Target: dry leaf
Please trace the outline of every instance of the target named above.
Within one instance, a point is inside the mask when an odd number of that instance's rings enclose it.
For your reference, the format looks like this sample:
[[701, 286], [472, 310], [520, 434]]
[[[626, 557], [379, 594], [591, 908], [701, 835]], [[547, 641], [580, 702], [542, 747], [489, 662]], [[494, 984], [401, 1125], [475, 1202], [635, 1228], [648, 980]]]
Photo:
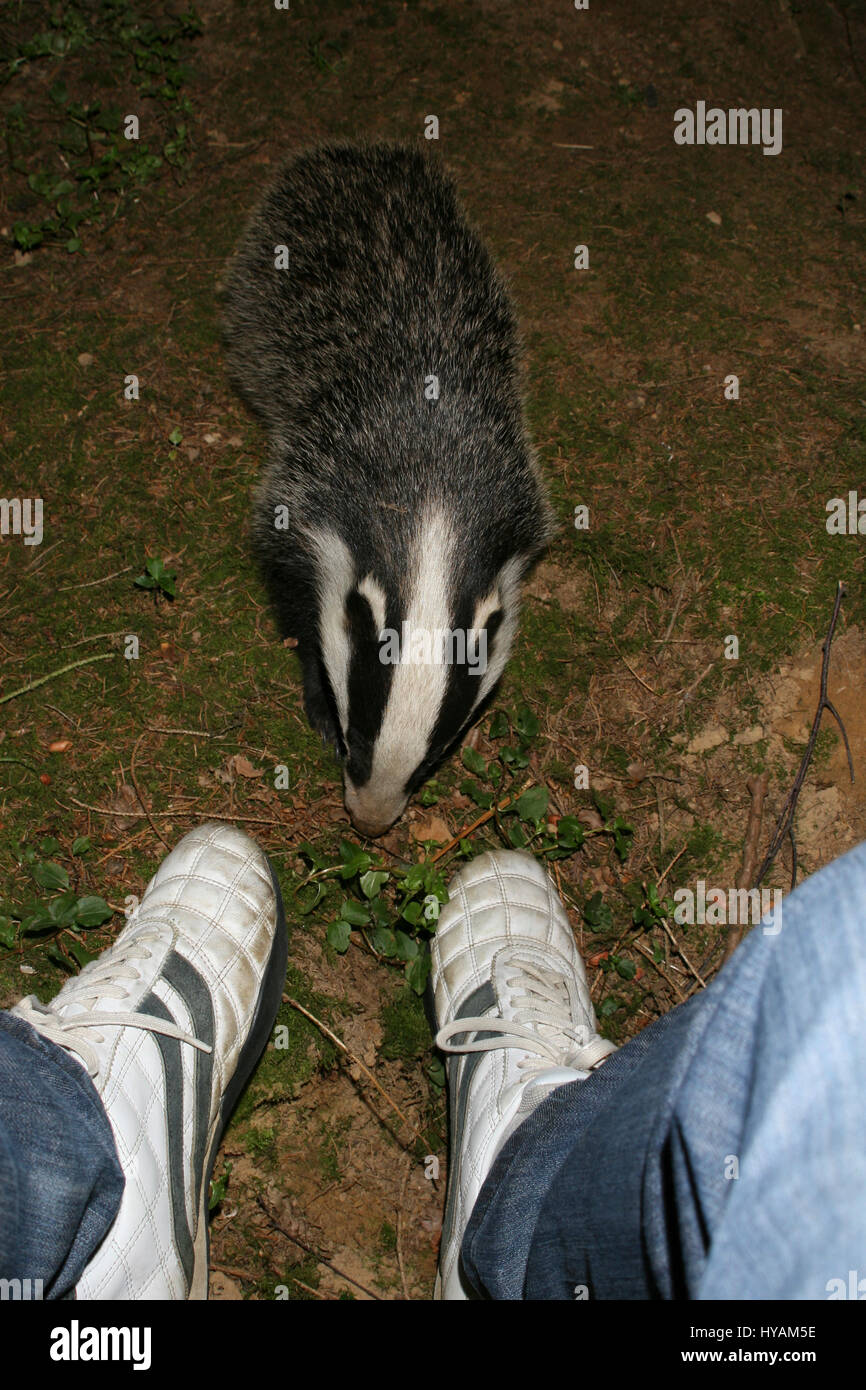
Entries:
[[49, 746], [49, 752], [55, 754], [68, 752], [72, 747], [72, 741], [68, 739], [53, 741]]

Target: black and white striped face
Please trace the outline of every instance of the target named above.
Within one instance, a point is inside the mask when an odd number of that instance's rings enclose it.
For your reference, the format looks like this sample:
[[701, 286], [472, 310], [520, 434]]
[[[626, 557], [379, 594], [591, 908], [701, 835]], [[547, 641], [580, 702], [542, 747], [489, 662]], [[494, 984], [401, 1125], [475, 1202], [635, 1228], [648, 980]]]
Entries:
[[502, 674], [517, 625], [520, 582], [528, 559], [524, 556], [511, 558], [479, 593], [454, 592], [458, 541], [444, 513], [434, 512], [421, 522], [399, 593], [389, 592], [372, 572], [360, 574], [347, 545], [331, 530], [306, 531], [314, 551], [319, 580], [319, 631], [322, 659], [334, 698], [343, 744], [345, 804], [356, 830], [368, 836], [380, 836], [401, 816], [409, 798], [469, 728], [473, 717]]

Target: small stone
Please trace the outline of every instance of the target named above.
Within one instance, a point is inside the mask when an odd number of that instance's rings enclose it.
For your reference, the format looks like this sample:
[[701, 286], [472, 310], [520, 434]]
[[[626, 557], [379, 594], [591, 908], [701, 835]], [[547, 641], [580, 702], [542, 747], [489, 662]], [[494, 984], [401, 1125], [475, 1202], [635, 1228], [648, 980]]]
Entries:
[[686, 751], [691, 754], [706, 752], [727, 742], [728, 738], [727, 731], [720, 725], [708, 727], [689, 742]]
[[752, 745], [760, 741], [764, 736], [764, 730], [762, 724], [757, 724], [744, 731], [735, 735], [732, 742], [736, 746], [747, 746]]
[[722, 219], [721, 215], [714, 211], [709, 211], [706, 215], [707, 219], [715, 226], [722, 226]]

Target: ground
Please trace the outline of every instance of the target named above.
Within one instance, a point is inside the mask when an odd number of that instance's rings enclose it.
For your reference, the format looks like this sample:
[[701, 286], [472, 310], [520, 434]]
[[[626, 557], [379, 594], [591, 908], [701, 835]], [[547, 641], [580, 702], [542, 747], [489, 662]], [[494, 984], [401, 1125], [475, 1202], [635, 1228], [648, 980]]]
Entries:
[[[0, 538], [0, 1007], [31, 991], [48, 1000], [70, 970], [111, 942], [166, 849], [194, 824], [215, 816], [238, 821], [261, 840], [280, 875], [290, 926], [290, 969], [277, 1032], [233, 1119], [215, 1168], [211, 1291], [214, 1298], [428, 1298], [432, 1292], [447, 1170], [444, 1091], [418, 995], [390, 936], [399, 876], [416, 861], [447, 877], [482, 846], [528, 840], [555, 873], [588, 966], [602, 1031], [620, 1043], [709, 980], [721, 962], [725, 927], [674, 920], [678, 891], [739, 882], [753, 776], [768, 774], [758, 862], [798, 771], [818, 700], [822, 651], [840, 581], [846, 585], [830, 654], [828, 695], [848, 731], [855, 781], [833, 715], [826, 711], [794, 820], [800, 879], [865, 837], [863, 535], [829, 532], [827, 503], [864, 487], [863, 129], [866, 16], [862, 2], [694, 5], [631, 0], [579, 10], [563, 1], [375, 4], [204, 0], [195, 23], [161, 2], [32, 0], [0, 11], [1, 102], [10, 166], [0, 191], [1, 497], [44, 499], [43, 543]], [[296, 656], [281, 645], [250, 552], [245, 520], [265, 441], [226, 385], [219, 340], [218, 281], [250, 206], [286, 154], [323, 138], [383, 137], [422, 142], [428, 116], [439, 117], [437, 150], [510, 282], [525, 337], [527, 414], [561, 525], [528, 587], [518, 647], [489, 718], [363, 864], [341, 803], [339, 768], [304, 721]], [[697, 104], [782, 109], [784, 148], [676, 145], [673, 112]], [[404, 916], [400, 951], [423, 963], [427, 932]], [[788, 890], [792, 863], [787, 842], [763, 884]], [[140, 117], [138, 144], [117, 134], [128, 112]], [[360, 874], [372, 868], [392, 876], [365, 894]], [[175, 577], [173, 599], [159, 585], [159, 560]], [[503, 806], [525, 787], [542, 799]]]

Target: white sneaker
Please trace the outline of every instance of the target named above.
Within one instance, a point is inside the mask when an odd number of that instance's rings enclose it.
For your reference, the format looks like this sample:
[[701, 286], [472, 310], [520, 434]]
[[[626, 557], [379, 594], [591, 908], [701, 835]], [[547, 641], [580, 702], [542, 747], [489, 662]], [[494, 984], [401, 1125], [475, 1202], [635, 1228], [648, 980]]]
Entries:
[[69, 981], [47, 1007], [31, 995], [11, 1009], [45, 1037], [75, 1055], [89, 1071], [109, 1118], [126, 1185], [112, 1228], [75, 1286], [81, 1299], [206, 1299], [208, 1286], [208, 1199], [211, 1170], [226, 1122], [272, 1030], [285, 981], [287, 936], [279, 888], [263, 850], [236, 827], [209, 823], [188, 834], [164, 860], [116, 943]]
[[449, 1095], [450, 1137], [448, 1184], [435, 1298], [464, 1299], [474, 1296], [460, 1269], [460, 1247], [473, 1206], [496, 1156], [512, 1132], [555, 1087], [584, 1078], [616, 1048], [599, 1036], [583, 964], [556, 889], [540, 864], [528, 852], [502, 851], [483, 854], [456, 874], [432, 943], [429, 999], [437, 1047], [451, 1055], [446, 1062]]

